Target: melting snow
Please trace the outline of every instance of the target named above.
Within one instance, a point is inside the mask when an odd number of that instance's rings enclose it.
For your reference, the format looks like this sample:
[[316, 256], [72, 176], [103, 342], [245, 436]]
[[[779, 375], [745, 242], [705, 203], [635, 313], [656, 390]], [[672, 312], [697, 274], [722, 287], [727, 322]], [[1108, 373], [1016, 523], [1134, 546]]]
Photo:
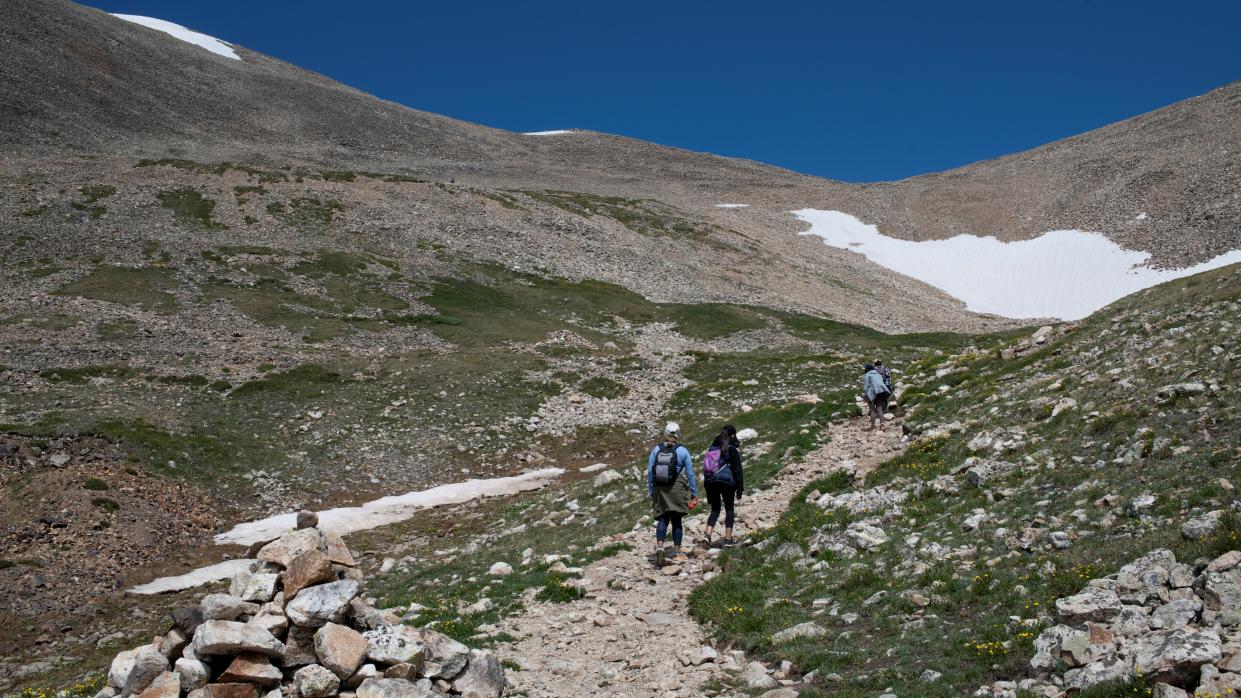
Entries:
[[561, 130], [552, 130], [531, 132], [527, 132], [523, 135], [539, 136], [558, 135], [572, 133], [574, 130], [563, 129]]
[[597, 463], [590, 465], [581, 467], [579, 470], [581, 472], [594, 472], [598, 471], [603, 470], [609, 467], [607, 463]]
[[[430, 507], [460, 503], [488, 496], [500, 496], [543, 487], [548, 480], [563, 473], [561, 468], [547, 468], [516, 476], [488, 479], [475, 479], [378, 499], [356, 507], [344, 507], [318, 512], [319, 528], [343, 535], [401, 521], [412, 517], [416, 510]], [[238, 525], [229, 531], [215, 536], [215, 543], [247, 545], [276, 538], [296, 526], [296, 513], [288, 513]]]
[[171, 22], [154, 18], [136, 15], [114, 14], [115, 17], [166, 33], [178, 39], [201, 47], [213, 53], [236, 60], [241, 60], [228, 43], [202, 33], [196, 32]]
[[1122, 297], [1160, 283], [1240, 262], [1241, 250], [1235, 250], [1198, 265], [1181, 269], [1159, 270], [1146, 266], [1150, 256], [1148, 252], [1125, 250], [1101, 234], [1074, 230], [1052, 231], [1032, 239], [1004, 243], [991, 236], [958, 235], [947, 240], [911, 241], [888, 237], [853, 216], [837, 211], [805, 209], [792, 213], [812, 226], [801, 234], [820, 236], [828, 246], [855, 251], [881, 266], [928, 283], [965, 302], [972, 311], [1018, 318], [1054, 317], [1069, 320], [1079, 319]]
[[750, 206], [748, 204], [732, 203], [722, 203], [714, 205], [719, 208], [733, 209], [734, 208], [746, 208]]
[[151, 582], [128, 589], [129, 593], [146, 595], [163, 593], [192, 588], [214, 581], [231, 578], [234, 574], [249, 570], [254, 561], [249, 559], [239, 559], [226, 561], [197, 569], [182, 575], [159, 578]]
[[[378, 499], [356, 507], [344, 507], [318, 512], [319, 528], [343, 535], [401, 521], [412, 517], [417, 510], [437, 506], [460, 503], [489, 496], [501, 496], [543, 487], [551, 479], [565, 472], [562, 468], [547, 468], [515, 476], [490, 479], [475, 479]], [[214, 581], [229, 578], [237, 572], [247, 568], [253, 560], [231, 560], [197, 569], [182, 575], [161, 578], [128, 590], [136, 594], [155, 594], [191, 588]], [[250, 545], [257, 542], [273, 540], [296, 526], [296, 513], [288, 513], [238, 525], [229, 531], [215, 536], [216, 544]]]

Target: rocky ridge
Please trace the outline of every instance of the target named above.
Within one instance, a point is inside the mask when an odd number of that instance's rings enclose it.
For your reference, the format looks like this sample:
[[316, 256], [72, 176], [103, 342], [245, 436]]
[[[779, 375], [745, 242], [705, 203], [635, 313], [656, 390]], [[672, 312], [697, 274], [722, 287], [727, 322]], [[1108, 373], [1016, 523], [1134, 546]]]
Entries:
[[329, 698], [430, 698], [434, 697], [497, 698], [505, 692], [505, 672], [494, 654], [469, 648], [434, 630], [404, 626], [394, 609], [376, 610], [361, 593], [362, 573], [340, 536], [316, 528], [318, 518], [310, 511], [298, 514], [298, 528], [259, 548], [252, 570], [234, 575], [227, 592], [207, 594], [196, 605], [177, 608], [172, 614], [173, 628], [149, 644], [120, 652], [109, 665], [106, 685], [96, 698], [258, 698]]

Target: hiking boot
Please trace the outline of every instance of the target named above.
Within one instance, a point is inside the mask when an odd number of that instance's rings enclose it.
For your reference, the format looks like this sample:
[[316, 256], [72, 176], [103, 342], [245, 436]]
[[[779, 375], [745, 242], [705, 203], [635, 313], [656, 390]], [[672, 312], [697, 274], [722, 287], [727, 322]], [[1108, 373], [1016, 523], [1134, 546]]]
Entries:
[[658, 548], [655, 553], [655, 563], [656, 567], [661, 567], [665, 566], [666, 562], [666, 551], [662, 548]]
[[722, 541], [721, 547], [727, 548], [736, 546], [738, 544], [736, 539], [731, 538], [727, 538]]

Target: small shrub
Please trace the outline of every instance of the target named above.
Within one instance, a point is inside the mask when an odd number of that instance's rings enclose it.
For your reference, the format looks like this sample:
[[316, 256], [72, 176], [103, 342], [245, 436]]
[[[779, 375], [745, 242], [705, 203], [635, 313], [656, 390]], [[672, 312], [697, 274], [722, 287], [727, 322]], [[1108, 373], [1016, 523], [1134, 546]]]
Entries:
[[120, 505], [113, 499], [105, 497], [96, 497], [91, 500], [93, 505], [109, 513], [113, 513], [119, 509]]
[[106, 491], [110, 488], [103, 480], [96, 478], [89, 478], [84, 483], [83, 487], [88, 490], [93, 491]]

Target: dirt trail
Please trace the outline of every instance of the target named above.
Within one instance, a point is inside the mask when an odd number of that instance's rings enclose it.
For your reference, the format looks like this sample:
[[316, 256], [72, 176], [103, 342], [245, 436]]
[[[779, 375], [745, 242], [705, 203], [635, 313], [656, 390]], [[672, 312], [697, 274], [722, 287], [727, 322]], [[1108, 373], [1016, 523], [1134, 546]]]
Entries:
[[[654, 536], [646, 527], [608, 540], [628, 542], [634, 549], [597, 562], [583, 569], [586, 598], [566, 604], [527, 601], [527, 612], [501, 622], [500, 630], [518, 639], [495, 648], [500, 657], [518, 663], [522, 670], [508, 672], [513, 693], [533, 698], [557, 696], [703, 696], [703, 684], [729, 671], [744, 672], [749, 660], [739, 652], [713, 651], [704, 630], [689, 617], [687, 600], [690, 592], [719, 571], [714, 561], [720, 551], [699, 546], [691, 551], [689, 561], [677, 567], [655, 568], [649, 559]], [[861, 476], [902, 448], [899, 426], [891, 424], [882, 432], [863, 432], [864, 418], [830, 427], [828, 440], [799, 463], [786, 467], [766, 489], [746, 496], [737, 508], [738, 537], [774, 525], [792, 498], [804, 485], [833, 471], [847, 470]], [[686, 548], [700, 537], [705, 517], [695, 517], [685, 523]]]

